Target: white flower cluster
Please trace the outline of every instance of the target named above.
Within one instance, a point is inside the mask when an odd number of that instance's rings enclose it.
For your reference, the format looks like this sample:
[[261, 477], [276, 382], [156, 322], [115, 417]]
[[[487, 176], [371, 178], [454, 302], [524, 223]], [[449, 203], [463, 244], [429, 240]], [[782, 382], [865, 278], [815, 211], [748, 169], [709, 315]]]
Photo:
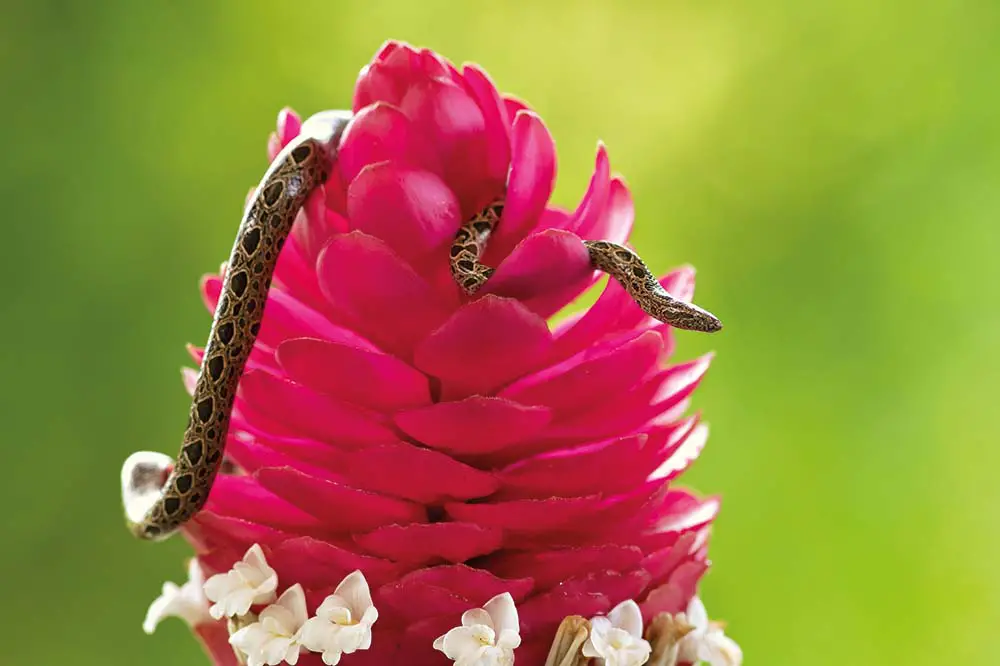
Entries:
[[[268, 564], [260, 546], [255, 544], [230, 571], [213, 576], [205, 582], [196, 560], [190, 561], [188, 582], [179, 587], [172, 583], [164, 583], [163, 592], [151, 605], [142, 627], [150, 634], [164, 617], [179, 616], [193, 626], [224, 618], [240, 618], [248, 614], [252, 606], [267, 604], [254, 621], [244, 624], [230, 636], [230, 643], [245, 655], [248, 666], [296, 665], [302, 649], [321, 654], [324, 664], [336, 666], [344, 655], [371, 647], [372, 627], [378, 617], [367, 582], [360, 570], [349, 574], [321, 604], [312, 618], [308, 617], [304, 590], [296, 583], [277, 597], [278, 575]], [[513, 666], [514, 650], [521, 644], [518, 613], [510, 593], [503, 593], [462, 615], [461, 624], [436, 639], [432, 646], [460, 666]], [[627, 599], [604, 616], [592, 617], [589, 636], [582, 649], [584, 657], [601, 659], [601, 666], [641, 666], [647, 662], [653, 649], [643, 637], [642, 615], [636, 602]], [[741, 666], [742, 654], [738, 645], [725, 635], [720, 625], [710, 623], [703, 603], [696, 596], [679, 618], [694, 628], [680, 640], [677, 661], [722, 666]]]
[[246, 616], [252, 606], [267, 604], [254, 621], [244, 625], [230, 635], [230, 643], [245, 655], [247, 666], [277, 666], [282, 663], [296, 664], [303, 649], [321, 654], [323, 662], [329, 666], [337, 665], [343, 655], [370, 648], [371, 630], [379, 615], [372, 602], [368, 583], [360, 570], [349, 574], [320, 605], [312, 618], [308, 617], [305, 595], [300, 584], [292, 585], [277, 597], [278, 576], [268, 563], [260, 546], [256, 544], [229, 571], [213, 576], [202, 583], [202, 575], [195, 559], [191, 566], [188, 583], [181, 587], [168, 583], [164, 585], [163, 593], [150, 607], [144, 626], [150, 634], [162, 618], [172, 615], [181, 617], [193, 626], [207, 621]]
[[[642, 666], [649, 658], [652, 650], [649, 642], [642, 638], [643, 629], [640, 609], [634, 601], [626, 600], [614, 608], [606, 617], [600, 616], [592, 618], [590, 634], [582, 650], [583, 656], [602, 659], [605, 666]], [[694, 628], [681, 639], [678, 648], [678, 663], [707, 663], [711, 666], [742, 666], [742, 654], [738, 645], [724, 634], [720, 626], [709, 622], [704, 604], [695, 596], [684, 613], [677, 618]]]

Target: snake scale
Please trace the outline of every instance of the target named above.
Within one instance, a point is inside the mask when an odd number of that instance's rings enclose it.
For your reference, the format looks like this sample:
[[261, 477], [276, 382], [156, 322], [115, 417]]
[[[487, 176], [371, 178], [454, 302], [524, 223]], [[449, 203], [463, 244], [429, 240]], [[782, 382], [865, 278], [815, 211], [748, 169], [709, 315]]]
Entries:
[[282, 247], [298, 214], [310, 193], [325, 182], [340, 140], [351, 114], [328, 110], [313, 116], [303, 124], [301, 133], [276, 155], [246, 208], [224, 274], [223, 283], [194, 392], [186, 430], [176, 462], [158, 453], [142, 452], [132, 455], [121, 472], [127, 522], [134, 535], [142, 539], [157, 540], [168, 537], [203, 508], [222, 462], [230, 418], [239, 382], [260, 328], [269, 288]]
[[[309, 194], [325, 182], [350, 114], [342, 111], [324, 111], [304, 122], [300, 135], [279, 152], [264, 175], [244, 213], [223, 278], [223, 283], [194, 392], [182, 445], [176, 461], [163, 454], [144, 451], [129, 456], [122, 469], [122, 489], [127, 523], [133, 535], [144, 540], [161, 540], [169, 537], [203, 508], [221, 466], [237, 389], [262, 321], [269, 288], [283, 244]], [[615, 278], [648, 315], [675, 327], [708, 332], [720, 330], [722, 324], [713, 314], [668, 295], [635, 252], [621, 245], [603, 241], [584, 241], [593, 266]], [[495, 271], [479, 262], [491, 234], [502, 216], [503, 199], [496, 200], [459, 229], [450, 252], [452, 274], [460, 287], [470, 295], [479, 290]]]

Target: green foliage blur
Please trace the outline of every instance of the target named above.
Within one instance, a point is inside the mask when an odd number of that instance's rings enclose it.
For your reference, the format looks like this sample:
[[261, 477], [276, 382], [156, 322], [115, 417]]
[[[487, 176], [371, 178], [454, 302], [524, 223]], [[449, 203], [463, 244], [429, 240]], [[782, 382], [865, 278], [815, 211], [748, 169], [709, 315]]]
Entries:
[[962, 2], [757, 0], [721, 2], [423, 2], [76, 1], [5, 2], [0, 23], [2, 277], [3, 456], [0, 632], [3, 664], [195, 665], [206, 662], [181, 621], [169, 620], [150, 638], [139, 627], [163, 580], [183, 581], [186, 546], [180, 539], [154, 545], [136, 542], [124, 529], [119, 502], [119, 465], [133, 449], [176, 450], [188, 406], [177, 369], [188, 362], [184, 344], [203, 342], [209, 323], [196, 283], [227, 256], [247, 191], [264, 172], [266, 138], [282, 105], [304, 112], [349, 105], [354, 77], [387, 37], [401, 39], [484, 65], [501, 87], [527, 100], [544, 116], [560, 147], [559, 203], [573, 206], [584, 190], [599, 137], [609, 145], [613, 168], [626, 176], [638, 203], [637, 247], [658, 272], [688, 262], [699, 268], [698, 302], [722, 316], [727, 328], [718, 336], [679, 335], [682, 358], [715, 349], [717, 358], [694, 403], [712, 425], [710, 444], [685, 481], [702, 491], [724, 496], [703, 593], [711, 614], [726, 619], [750, 666], [995, 663], [1000, 634], [998, 385], [1000, 318], [1000, 4], [992, 0]]

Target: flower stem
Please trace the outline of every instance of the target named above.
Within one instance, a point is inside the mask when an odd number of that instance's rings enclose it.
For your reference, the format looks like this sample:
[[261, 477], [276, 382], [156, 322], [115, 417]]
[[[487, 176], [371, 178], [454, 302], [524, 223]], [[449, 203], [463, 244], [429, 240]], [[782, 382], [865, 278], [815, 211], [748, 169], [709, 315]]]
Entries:
[[589, 621], [581, 616], [568, 616], [562, 622], [557, 631], [544, 666], [581, 666], [587, 659], [582, 655], [581, 650], [589, 635], [590, 626]]

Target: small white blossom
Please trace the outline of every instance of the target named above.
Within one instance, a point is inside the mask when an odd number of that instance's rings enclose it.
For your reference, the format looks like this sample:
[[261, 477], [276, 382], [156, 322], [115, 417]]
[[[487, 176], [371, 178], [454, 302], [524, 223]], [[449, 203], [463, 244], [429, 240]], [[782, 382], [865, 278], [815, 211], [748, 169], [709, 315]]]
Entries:
[[252, 605], [274, 602], [277, 585], [277, 574], [268, 564], [262, 550], [258, 544], [254, 544], [246, 553], [241, 561], [236, 563], [230, 571], [212, 576], [204, 585], [205, 596], [214, 603], [209, 610], [212, 617], [218, 619], [243, 615], [247, 613]]
[[168, 617], [179, 617], [193, 627], [211, 620], [208, 610], [208, 601], [203, 592], [203, 575], [197, 560], [193, 557], [188, 564], [188, 581], [179, 586], [171, 582], [164, 582], [160, 596], [151, 603], [143, 623], [143, 631], [152, 635], [160, 621]]
[[651, 646], [642, 636], [642, 616], [638, 605], [632, 600], [627, 600], [614, 607], [607, 617], [601, 616], [592, 618], [590, 634], [582, 650], [584, 656], [601, 658], [607, 666], [642, 666], [648, 659], [651, 653]]
[[283, 662], [293, 666], [297, 663], [302, 647], [298, 640], [298, 632], [307, 619], [307, 612], [304, 592], [300, 584], [296, 584], [285, 591], [274, 604], [268, 606], [260, 613], [258, 620], [234, 632], [229, 639], [230, 644], [246, 654], [247, 666], [276, 666]]
[[314, 652], [321, 652], [323, 662], [329, 666], [338, 664], [342, 655], [370, 648], [372, 639], [372, 626], [378, 618], [378, 612], [372, 602], [369, 586], [361, 571], [353, 571], [339, 584], [333, 594], [327, 597], [317, 609], [316, 616], [306, 621], [300, 632], [300, 640], [303, 646]]
[[434, 649], [441, 651], [458, 666], [511, 666], [514, 661], [514, 651], [520, 644], [519, 621], [516, 607], [510, 594], [505, 592], [491, 599], [483, 607], [466, 611], [461, 618], [462, 625], [452, 629], [435, 640], [433, 644]]
[[742, 651], [736, 642], [726, 636], [720, 624], [709, 622], [706, 608], [698, 597], [694, 597], [687, 608], [684, 620], [694, 628], [681, 639], [679, 647], [679, 662], [706, 662], [712, 666], [742, 666]]

